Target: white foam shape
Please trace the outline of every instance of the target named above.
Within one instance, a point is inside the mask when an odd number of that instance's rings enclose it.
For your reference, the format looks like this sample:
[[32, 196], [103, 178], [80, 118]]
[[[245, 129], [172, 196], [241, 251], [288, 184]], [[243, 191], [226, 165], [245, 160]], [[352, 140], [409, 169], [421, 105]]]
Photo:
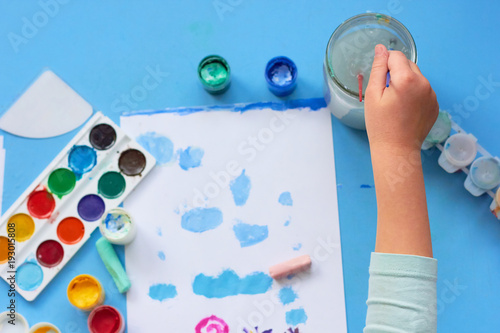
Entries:
[[82, 125], [92, 114], [92, 106], [79, 95], [74, 90], [55, 74], [52, 71], [48, 70], [41, 74], [38, 78], [10, 108], [6, 112], [0, 119], [0, 129], [19, 136], [31, 138], [46, 138], [60, 135], [68, 132]]

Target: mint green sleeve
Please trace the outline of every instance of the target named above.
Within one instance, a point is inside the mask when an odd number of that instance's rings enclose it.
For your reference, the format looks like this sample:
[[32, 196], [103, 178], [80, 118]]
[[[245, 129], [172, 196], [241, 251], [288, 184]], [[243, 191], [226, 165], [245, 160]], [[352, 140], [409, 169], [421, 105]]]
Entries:
[[410, 255], [371, 253], [369, 292], [367, 303], [368, 307], [364, 333], [431, 333], [437, 331], [436, 287], [437, 273], [437, 259]]

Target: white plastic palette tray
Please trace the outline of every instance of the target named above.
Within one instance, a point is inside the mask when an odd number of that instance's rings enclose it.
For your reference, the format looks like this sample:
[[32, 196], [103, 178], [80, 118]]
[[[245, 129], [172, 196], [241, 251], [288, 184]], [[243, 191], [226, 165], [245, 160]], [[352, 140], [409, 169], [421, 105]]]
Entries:
[[[154, 158], [107, 117], [97, 112], [76, 136], [62, 151], [3, 216], [0, 221], [0, 276], [10, 284], [9, 277], [16, 273], [16, 290], [28, 301], [34, 300], [81, 247], [99, 225], [101, 217], [105, 212], [118, 206], [153, 167], [156, 162]], [[97, 133], [97, 139], [90, 140], [90, 133], [101, 124], [107, 124], [113, 128], [116, 139], [112, 142], [104, 142], [105, 146], [99, 147], [95, 144], [109, 133], [110, 127], [100, 126], [109, 132]], [[7, 250], [7, 244], [15, 244], [15, 250], [11, 254]], [[95, 164], [84, 162], [89, 157], [95, 160]], [[9, 226], [12, 233], [14, 225], [16, 230], [16, 234], [9, 234]], [[66, 169], [61, 173], [53, 173], [61, 169]], [[73, 153], [79, 149], [81, 154]], [[68, 186], [74, 182], [74, 187]], [[79, 169], [83, 165], [85, 170]], [[49, 178], [52, 174], [50, 185]]]

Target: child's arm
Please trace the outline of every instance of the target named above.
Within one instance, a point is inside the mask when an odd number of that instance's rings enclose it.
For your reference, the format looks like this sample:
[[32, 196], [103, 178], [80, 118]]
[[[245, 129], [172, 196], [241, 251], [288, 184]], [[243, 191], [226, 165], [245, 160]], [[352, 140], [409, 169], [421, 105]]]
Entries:
[[[380, 44], [376, 49], [377, 54], [374, 60], [369, 83], [366, 91], [365, 108], [366, 126], [370, 143], [377, 201], [378, 215], [378, 222], [375, 252], [409, 254], [432, 257], [432, 249], [421, 160], [420, 149], [423, 141], [436, 120], [439, 110], [435, 94], [426, 78], [421, 73], [417, 66], [398, 51], [389, 52]], [[391, 74], [390, 88], [386, 88], [386, 74], [389, 69]]]
[[[436, 119], [439, 109], [435, 94], [429, 84], [416, 65], [408, 60], [401, 52], [395, 51], [388, 52], [384, 46], [378, 44], [368, 87], [366, 91], [365, 108], [365, 118], [370, 145], [376, 190], [378, 214], [376, 248], [371, 257], [368, 305], [365, 333], [382, 332], [436, 332], [437, 327], [436, 302], [437, 261], [432, 258], [432, 248], [421, 161], [420, 148], [423, 141]], [[386, 74], [389, 69], [391, 76], [390, 88], [386, 88]]]

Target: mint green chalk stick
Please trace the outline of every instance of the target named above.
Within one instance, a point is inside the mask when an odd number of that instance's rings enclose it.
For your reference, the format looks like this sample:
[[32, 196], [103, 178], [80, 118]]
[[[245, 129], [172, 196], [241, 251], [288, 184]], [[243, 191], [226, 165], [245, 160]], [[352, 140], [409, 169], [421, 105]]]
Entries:
[[96, 247], [99, 254], [108, 271], [112, 277], [120, 293], [124, 293], [128, 291], [131, 287], [131, 283], [112, 245], [108, 240], [102, 237], [96, 242]]

